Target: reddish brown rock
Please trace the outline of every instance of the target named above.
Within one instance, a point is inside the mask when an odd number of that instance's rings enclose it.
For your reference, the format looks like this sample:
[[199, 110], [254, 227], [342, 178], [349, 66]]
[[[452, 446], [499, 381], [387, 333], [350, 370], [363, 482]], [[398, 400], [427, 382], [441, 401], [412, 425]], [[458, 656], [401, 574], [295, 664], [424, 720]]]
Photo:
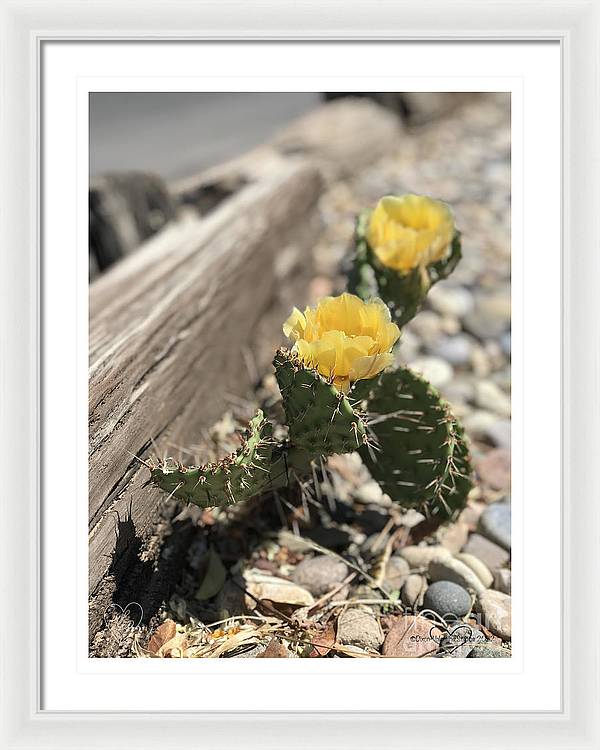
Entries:
[[470, 532], [474, 532], [477, 527], [479, 518], [486, 507], [486, 502], [469, 501], [468, 505], [461, 513], [458, 520], [467, 526]]
[[475, 533], [470, 536], [469, 540], [462, 551], [474, 556], [483, 562], [492, 572], [498, 568], [504, 567], [508, 563], [510, 556], [508, 552], [498, 545], [490, 541], [478, 533]]
[[394, 618], [383, 644], [382, 653], [384, 657], [407, 658], [416, 658], [434, 654], [438, 649], [441, 634], [434, 623], [421, 616], [399, 616]]
[[509, 491], [511, 480], [511, 455], [510, 450], [503, 448], [498, 448], [490, 451], [477, 462], [476, 469], [482, 483], [494, 490], [501, 491]]
[[458, 553], [467, 542], [469, 534], [469, 527], [460, 521], [451, 525], [444, 527], [438, 531], [437, 538], [443, 547], [447, 549], [453, 554]]

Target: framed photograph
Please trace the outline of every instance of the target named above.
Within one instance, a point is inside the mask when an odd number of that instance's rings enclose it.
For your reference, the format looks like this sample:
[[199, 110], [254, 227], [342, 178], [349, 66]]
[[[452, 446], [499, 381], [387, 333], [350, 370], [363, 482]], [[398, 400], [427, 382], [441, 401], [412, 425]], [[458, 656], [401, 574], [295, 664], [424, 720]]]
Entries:
[[600, 748], [597, 640], [593, 628], [597, 605], [599, 363], [597, 358], [598, 210], [600, 8], [597, 1], [540, 3], [477, 2], [168, 3], [31, 3], [2, 2], [2, 387], [3, 555], [2, 745], [7, 748], [260, 747], [279, 741], [291, 748], [454, 747], [470, 739], [495, 748]]

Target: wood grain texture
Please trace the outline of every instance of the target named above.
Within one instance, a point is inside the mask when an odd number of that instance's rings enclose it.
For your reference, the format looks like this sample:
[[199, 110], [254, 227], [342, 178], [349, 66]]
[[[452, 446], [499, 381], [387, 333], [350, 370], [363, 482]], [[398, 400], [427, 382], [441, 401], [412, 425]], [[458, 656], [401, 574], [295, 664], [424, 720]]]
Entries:
[[324, 105], [284, 130], [270, 144], [169, 187], [182, 208], [178, 219], [95, 281], [90, 288], [89, 479], [89, 538], [90, 638], [103, 627], [103, 616], [110, 603], [140, 602], [147, 619], [166, 597], [188, 538], [189, 524], [177, 520], [178, 506], [147, 484], [148, 472], [133, 455], [145, 458], [152, 452], [179, 457], [179, 447], [197, 444], [203, 432], [225, 411], [227, 394], [243, 395], [268, 366], [281, 336], [281, 323], [293, 305], [303, 305], [311, 272], [311, 251], [321, 227], [316, 203], [326, 182], [336, 180], [385, 154], [401, 125], [392, 114], [369, 100], [341, 101]]
[[[243, 394], [253, 378], [244, 363], [244, 352], [250, 352], [262, 372], [281, 334], [281, 320], [294, 302], [289, 285], [307, 285], [311, 246], [319, 229], [316, 206], [321, 188], [319, 173], [310, 165], [285, 163], [255, 183], [248, 184], [205, 219], [189, 216], [174, 224], [96, 281], [90, 288], [89, 475], [90, 593], [99, 600], [97, 612], [108, 602], [122, 570], [152, 557], [145, 540], [165, 514], [164, 498], [157, 489], [145, 486], [149, 474], [133, 456], [147, 457], [153, 440], [161, 451], [178, 456], [176, 447], [196, 444], [203, 431], [222, 414], [226, 394]], [[98, 615], [94, 626], [102, 625]]]

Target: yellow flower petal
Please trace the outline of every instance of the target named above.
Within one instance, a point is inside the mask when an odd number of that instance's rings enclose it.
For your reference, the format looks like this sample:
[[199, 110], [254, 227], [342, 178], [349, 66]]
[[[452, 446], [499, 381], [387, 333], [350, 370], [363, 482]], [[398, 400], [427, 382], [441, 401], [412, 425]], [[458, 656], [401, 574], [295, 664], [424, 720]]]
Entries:
[[375, 299], [365, 302], [354, 295], [345, 293], [337, 297], [327, 297], [321, 300], [315, 309], [307, 308], [303, 314], [295, 308], [284, 325], [284, 334], [295, 341], [293, 349], [306, 366], [317, 369], [321, 375], [334, 383], [337, 388], [344, 392], [348, 391], [352, 382], [358, 379], [373, 377], [392, 362], [391, 349], [400, 336], [399, 328], [391, 321], [389, 309], [381, 300]]
[[[313, 358], [313, 365], [324, 377], [329, 378], [336, 372], [336, 365], [338, 357], [338, 352], [340, 348], [340, 343], [335, 336], [330, 336], [317, 340], [311, 344], [311, 350]], [[340, 332], [330, 332], [333, 333], [342, 333]]]
[[383, 353], [356, 359], [349, 374], [350, 380], [368, 379], [376, 376], [387, 367], [393, 363], [395, 357], [390, 353]]
[[391, 322], [384, 325], [380, 330], [377, 338], [380, 343], [380, 350], [386, 351], [392, 348], [398, 340], [400, 336], [400, 332], [398, 326]]
[[326, 297], [320, 301], [316, 311], [316, 316], [318, 324], [322, 331], [333, 330], [339, 330], [351, 335], [360, 335], [361, 310], [364, 303], [356, 296], [348, 293], [344, 293], [336, 297]]
[[290, 315], [283, 325], [283, 332], [286, 337], [297, 339], [301, 338], [306, 326], [306, 318], [298, 308], [294, 307]]
[[306, 322], [306, 326], [303, 337], [308, 341], [313, 341], [319, 337], [319, 326], [317, 318], [316, 311], [308, 307], [305, 310], [304, 315]]
[[367, 336], [348, 337], [343, 333], [338, 345], [335, 369], [335, 376], [348, 376], [355, 360], [368, 355], [374, 344], [374, 340]]
[[297, 354], [300, 359], [305, 362], [308, 366], [313, 367], [314, 365], [313, 358], [313, 347], [311, 343], [303, 339], [298, 339], [293, 347], [293, 351]]
[[380, 200], [371, 216], [367, 232], [367, 241], [382, 264], [404, 274], [419, 266], [426, 266], [445, 258], [450, 250], [455, 230], [454, 217], [448, 205], [428, 197], [410, 194], [399, 196], [386, 196]]

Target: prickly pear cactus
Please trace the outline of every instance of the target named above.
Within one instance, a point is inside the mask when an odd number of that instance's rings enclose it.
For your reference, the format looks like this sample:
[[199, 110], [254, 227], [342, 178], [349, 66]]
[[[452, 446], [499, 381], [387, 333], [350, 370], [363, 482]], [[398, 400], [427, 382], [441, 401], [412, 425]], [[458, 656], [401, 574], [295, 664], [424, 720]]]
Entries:
[[249, 428], [242, 438], [242, 444], [236, 452], [217, 462], [200, 467], [192, 466], [184, 466], [171, 459], [160, 461], [151, 468], [151, 481], [171, 496], [203, 508], [228, 506], [253, 497], [264, 491], [270, 485], [273, 449], [272, 426], [260, 409], [249, 423]]
[[396, 323], [401, 327], [417, 314], [431, 286], [450, 275], [461, 258], [461, 249], [460, 232], [456, 232], [452, 241], [450, 253], [447, 258], [426, 266], [418, 266], [406, 273], [402, 274], [382, 264], [370, 246], [366, 238], [368, 224], [372, 211], [368, 210], [360, 214], [357, 221], [354, 242], [354, 252], [349, 273], [348, 285], [349, 291], [366, 300], [374, 296], [381, 298], [389, 307]]
[[407, 508], [416, 508], [429, 517], [435, 516], [442, 520], [451, 520], [465, 506], [471, 483], [471, 468], [462, 430], [451, 413], [448, 405], [427, 381], [407, 368], [384, 372], [376, 381], [372, 381], [368, 399], [368, 427], [374, 446], [364, 446], [360, 452], [372, 475], [392, 500]]
[[292, 444], [306, 451], [312, 457], [355, 451], [366, 443], [367, 439], [364, 421], [360, 412], [352, 407], [349, 398], [324, 379], [317, 371], [308, 368], [291, 352], [285, 349], [280, 349], [274, 359], [275, 374], [282, 395], [287, 424], [289, 425], [289, 439]]
[[471, 468], [463, 431], [435, 388], [409, 369], [384, 370], [393, 364], [392, 348], [401, 333], [397, 328], [415, 316], [431, 286], [451, 273], [461, 257], [461, 245], [451, 209], [445, 203], [423, 196], [409, 194], [383, 197], [374, 210], [362, 213], [356, 226], [354, 264], [348, 285], [361, 299], [345, 293], [337, 297], [327, 297], [303, 313], [295, 307], [282, 329], [294, 343], [294, 350], [278, 349], [273, 362], [288, 426], [288, 440], [274, 444], [271, 426], [260, 410], [253, 420], [239, 450], [213, 465], [186, 467], [170, 459], [151, 466], [151, 481], [173, 497], [204, 507], [227, 506], [288, 485], [292, 481], [310, 474], [316, 458], [358, 450], [375, 478], [394, 501], [406, 508], [417, 508], [440, 522], [451, 519], [465, 506], [471, 483]]

